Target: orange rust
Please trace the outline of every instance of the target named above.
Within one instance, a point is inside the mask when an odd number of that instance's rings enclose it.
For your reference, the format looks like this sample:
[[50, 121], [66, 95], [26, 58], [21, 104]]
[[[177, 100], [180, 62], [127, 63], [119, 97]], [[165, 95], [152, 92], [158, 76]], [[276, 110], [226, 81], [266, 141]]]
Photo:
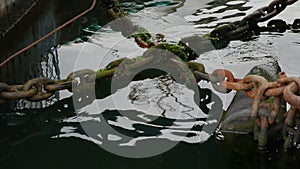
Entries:
[[135, 37], [135, 40], [138, 45], [142, 48], [149, 48], [149, 45], [145, 42], [139, 37]]

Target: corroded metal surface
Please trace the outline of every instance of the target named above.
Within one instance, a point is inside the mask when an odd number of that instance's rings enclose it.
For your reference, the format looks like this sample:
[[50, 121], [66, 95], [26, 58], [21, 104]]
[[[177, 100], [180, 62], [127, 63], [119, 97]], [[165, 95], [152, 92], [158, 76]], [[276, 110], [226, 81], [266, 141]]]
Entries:
[[[252, 102], [253, 100], [249, 97], [247, 95], [245, 91], [239, 91], [234, 98], [231, 104], [223, 118], [223, 120], [221, 124], [221, 131], [225, 132], [236, 133], [234, 132], [241, 133], [250, 133], [254, 131], [254, 126], [255, 122], [254, 121], [251, 117], [252, 107], [251, 109]], [[265, 64], [254, 67], [249, 73], [249, 74], [253, 74], [260, 75], [271, 81], [275, 80], [278, 72], [280, 71], [280, 69], [277, 63], [267, 63], [269, 64]], [[269, 112], [269, 108], [261, 108], [260, 111], [261, 114], [265, 114], [265, 113]]]

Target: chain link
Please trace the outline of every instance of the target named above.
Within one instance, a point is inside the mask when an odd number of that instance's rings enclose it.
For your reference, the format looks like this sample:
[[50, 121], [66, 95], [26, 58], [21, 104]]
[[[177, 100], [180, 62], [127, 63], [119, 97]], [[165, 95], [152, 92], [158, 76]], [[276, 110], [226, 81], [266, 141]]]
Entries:
[[[228, 70], [217, 69], [213, 75], [219, 79], [218, 81], [212, 80], [212, 84], [217, 83], [219, 85], [212, 85], [218, 92], [221, 85], [222, 89], [220, 92], [222, 92], [226, 89], [239, 90], [244, 90], [249, 97], [253, 99], [252, 106], [251, 117], [255, 120], [256, 124], [260, 130], [260, 137], [262, 138], [259, 142], [259, 147], [265, 147], [269, 129], [275, 121], [279, 114], [281, 106], [282, 100], [284, 100], [292, 106], [285, 114], [285, 119], [282, 130], [283, 137], [285, 140], [284, 148], [286, 149], [290, 147], [292, 142], [296, 142], [300, 141], [296, 136], [300, 134], [298, 130], [295, 129], [300, 122], [297, 118], [296, 113], [299, 117], [300, 109], [300, 78], [296, 77], [287, 77], [284, 72], [280, 72], [276, 81], [270, 82], [262, 76], [254, 75], [247, 75], [242, 79], [238, 79], [231, 77], [230, 73], [225, 73], [230, 75], [230, 76], [227, 75], [223, 72], [228, 72]], [[259, 111], [262, 108], [269, 108], [269, 114], [260, 114]], [[230, 77], [226, 79], [225, 77]]]
[[1, 94], [0, 95], [2, 99], [8, 100], [15, 99], [19, 99], [31, 97], [36, 94], [36, 93], [35, 89], [31, 89], [24, 91], [23, 89], [23, 85], [11, 85], [13, 86], [8, 86], [6, 89], [2, 90]]
[[[230, 70], [220, 69], [216, 69], [210, 74], [196, 70], [191, 69], [197, 81], [205, 80], [210, 82], [215, 90], [222, 93], [228, 93], [234, 90], [244, 90], [248, 96], [253, 99], [251, 117], [254, 119], [261, 130], [262, 137], [267, 138], [267, 128], [274, 123], [278, 115], [282, 98], [291, 105], [291, 109], [287, 111], [283, 129], [283, 135], [286, 140], [292, 139], [289, 133], [293, 129], [295, 118], [300, 109], [300, 78], [292, 77], [287, 77], [284, 72], [279, 73], [277, 81], [270, 82], [263, 77], [256, 75], [248, 75], [241, 79], [235, 78]], [[55, 92], [67, 89], [72, 92], [76, 92], [84, 90], [88, 90], [94, 87], [96, 81], [102, 78], [111, 78], [117, 69], [125, 71], [132, 70], [153, 62], [154, 57], [146, 57], [145, 59], [139, 60], [126, 60], [130, 62], [124, 67], [118, 67], [124, 60], [125, 59], [119, 59], [110, 63], [103, 69], [96, 71], [88, 69], [81, 70], [70, 73], [65, 80], [54, 81], [48, 78], [36, 78], [29, 80], [23, 85], [9, 85], [4, 83], [0, 83], [0, 104], [8, 100], [25, 98], [30, 101], [40, 101], [50, 98]], [[252, 34], [256, 31], [258, 22], [263, 22], [268, 20], [279, 14], [288, 6], [296, 2], [298, 0], [274, 0], [267, 6], [261, 8], [246, 16], [243, 20], [219, 26], [211, 32], [211, 37], [219, 37], [230, 40], [240, 38], [248, 34]], [[300, 29], [300, 19], [296, 19], [292, 25], [287, 25], [283, 20], [273, 20], [268, 23], [267, 27], [262, 29], [274, 31], [283, 32], [290, 28], [297, 33]], [[149, 34], [145, 33], [134, 36], [136, 42], [142, 47], [148, 48], [156, 44], [150, 41], [151, 36], [144, 36]], [[271, 112], [267, 115], [262, 115], [258, 112], [262, 108], [269, 108]], [[174, 60], [170, 66], [178, 64]], [[272, 102], [265, 102], [271, 98], [273, 98]], [[162, 38], [156, 42], [164, 42]], [[190, 62], [185, 62], [188, 66]]]
[[[274, 22], [269, 23], [268, 27], [276, 27], [276, 29], [272, 29], [260, 28], [258, 25], [259, 22], [264, 22], [276, 16], [284, 10], [288, 6], [298, 1], [299, 0], [274, 0], [267, 6], [262, 7], [249, 14], [240, 21], [236, 21], [231, 23], [221, 25], [215, 28], [210, 34], [211, 37], [217, 37], [221, 39], [222, 40], [235, 40], [245, 38], [245, 35], [251, 37], [252, 35], [262, 31], [266, 31], [266, 30], [283, 32], [287, 29], [286, 24], [284, 26], [280, 25], [274, 24]], [[300, 21], [295, 19], [292, 30], [295, 32], [299, 30]]]
[[[34, 102], [49, 99], [55, 92], [66, 89], [72, 92], [78, 92], [87, 91], [94, 88], [95, 84], [98, 80], [103, 78], [110, 79], [114, 76], [117, 69], [119, 73], [126, 75], [126, 71], [132, 72], [139, 68], [152, 63], [159, 60], [154, 56], [149, 56], [149, 57], [130, 59], [126, 59], [124, 58], [115, 60], [110, 63], [103, 69], [99, 70], [96, 72], [89, 69], [85, 69], [76, 71], [69, 74], [66, 79], [55, 81], [48, 78], [36, 78], [29, 80], [23, 85], [9, 85], [4, 83], [0, 83], [0, 103], [3, 103], [7, 100], [22, 99], [26, 99]], [[202, 64], [194, 62], [183, 62], [188, 66], [189, 66], [192, 72], [196, 72], [201, 73], [205, 72], [205, 68]], [[176, 64], [171, 62], [173, 64], [165, 65], [171, 67]], [[120, 80], [122, 80], [122, 76], [119, 76]]]
[[291, 30], [296, 33], [300, 32], [300, 19], [295, 19], [291, 27], [293, 28]]
[[46, 85], [55, 83], [53, 82], [55, 81], [48, 78], [34, 78], [36, 79], [32, 79], [26, 82], [23, 87], [23, 91], [35, 90], [36, 93], [32, 96], [28, 97], [27, 100], [32, 101], [38, 101], [45, 100], [52, 96], [53, 94], [53, 92], [49, 92], [44, 88], [45, 86]]
[[[8, 88], [8, 85], [4, 83], [0, 83], [0, 95], [2, 92], [3, 91]], [[0, 100], [0, 104], [3, 104], [5, 101], [6, 100], [1, 97]]]

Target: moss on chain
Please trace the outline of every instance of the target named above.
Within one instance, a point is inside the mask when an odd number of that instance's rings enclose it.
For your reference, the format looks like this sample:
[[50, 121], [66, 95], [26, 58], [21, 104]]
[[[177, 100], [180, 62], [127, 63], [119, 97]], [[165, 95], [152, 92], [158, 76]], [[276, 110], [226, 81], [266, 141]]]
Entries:
[[119, 67], [117, 66], [122, 63], [124, 60], [125, 59], [127, 58], [121, 58], [116, 60], [115, 60], [109, 63], [105, 68], [105, 69], [109, 70], [107, 69], [111, 69], [115, 67]]
[[148, 44], [152, 43], [151, 39], [152, 35], [147, 31], [143, 29], [139, 28], [132, 37], [134, 38], [138, 37], [142, 39], [141, 40]]
[[188, 60], [188, 55], [186, 54], [184, 50], [185, 48], [184, 46], [176, 44], [163, 43], [158, 45], [157, 45], [152, 48], [154, 48], [166, 50], [172, 53], [180, 58], [184, 61], [188, 61], [189, 59]]
[[227, 45], [231, 42], [228, 40], [222, 39], [218, 37], [214, 37], [210, 35], [212, 34], [207, 34], [203, 36], [208, 39], [209, 39], [214, 47], [214, 48], [219, 49], [221, 49], [227, 47]]
[[197, 71], [201, 72], [202, 73], [207, 73], [205, 70], [205, 66], [203, 64], [196, 62], [186, 62], [187, 65], [192, 72]]

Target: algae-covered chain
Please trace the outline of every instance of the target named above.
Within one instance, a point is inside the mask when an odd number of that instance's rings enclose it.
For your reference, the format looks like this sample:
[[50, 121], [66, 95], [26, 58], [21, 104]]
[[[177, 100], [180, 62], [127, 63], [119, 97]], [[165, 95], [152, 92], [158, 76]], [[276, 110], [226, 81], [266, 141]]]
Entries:
[[[203, 80], [210, 81], [212, 85], [216, 90], [224, 93], [228, 93], [232, 90], [242, 90], [246, 91], [247, 95], [253, 99], [251, 116], [256, 120], [257, 127], [259, 125], [261, 138], [259, 142], [260, 147], [266, 144], [268, 127], [275, 121], [279, 111], [280, 100], [283, 99], [293, 106], [286, 114], [286, 118], [283, 129], [284, 137], [286, 141], [285, 145], [287, 145], [293, 137], [290, 133], [293, 133], [293, 130], [295, 118], [300, 109], [300, 96], [297, 95], [300, 91], [300, 78], [296, 78], [286, 77], [282, 72], [276, 82], [269, 82], [261, 76], [252, 75], [248, 75], [242, 79], [236, 79], [229, 70], [217, 69], [211, 74], [206, 73], [203, 64], [188, 61], [195, 59], [198, 55], [194, 53], [191, 49], [182, 43], [174, 44], [165, 43], [162, 36], [159, 36], [160, 39], [157, 44], [151, 41], [151, 34], [144, 29], [137, 28], [135, 32], [130, 32], [132, 37], [134, 37], [139, 46], [149, 48], [156, 48], [170, 51], [182, 59], [182, 64], [186, 64], [193, 73], [197, 81]], [[23, 85], [9, 85], [4, 83], [0, 83], [0, 104], [7, 100], [18, 99], [27, 99], [31, 101], [38, 101], [48, 99], [57, 91], [68, 89], [73, 92], [76, 90], [88, 90], [95, 86], [96, 82], [101, 79], [106, 79], [111, 80], [119, 66], [125, 60], [124, 58], [113, 61], [103, 69], [96, 71], [86, 69], [73, 72], [65, 79], [56, 81], [46, 78], [37, 78], [29, 80]], [[258, 28], [257, 23], [268, 20], [281, 12], [288, 6], [296, 2], [298, 0], [275, 0], [268, 6], [259, 9], [247, 16], [241, 21], [237, 21], [230, 24], [222, 25], [213, 30], [209, 35], [203, 36], [211, 41], [216, 48], [222, 48], [226, 46], [231, 39], [239, 39], [246, 34], [251, 35], [253, 31]], [[109, 0], [102, 3], [106, 13], [114, 20], [126, 16], [120, 7], [118, 1], [113, 1]], [[138, 67], [142, 67], [152, 61], [151, 58], [142, 58], [138, 57], [134, 59], [126, 59], [128, 63], [123, 71], [129, 71]], [[286, 24], [272, 22], [267, 26], [274, 27], [280, 31], [283, 31]], [[271, 111], [270, 115], [267, 117], [259, 114], [259, 109], [263, 107], [269, 107]], [[293, 29], [299, 30], [300, 26], [300, 21], [296, 19], [292, 26]], [[129, 23], [134, 28], [135, 28], [131, 21]], [[124, 72], [125, 75], [129, 72]]]
[[[62, 80], [55, 81], [48, 78], [36, 78], [28, 80], [24, 85], [9, 85], [4, 83], [0, 83], [0, 104], [5, 102], [7, 100], [22, 99], [26, 99], [32, 101], [39, 101], [47, 99], [51, 97], [54, 93], [54, 92], [67, 89], [71, 91], [74, 90], [72, 87], [76, 86], [77, 89], [83, 90], [87, 90], [91, 88], [97, 80], [105, 78], [111, 79], [114, 74], [118, 68], [120, 69], [119, 65], [123, 62], [122, 66], [126, 65], [126, 70], [123, 71], [131, 71], [139, 67], [143, 67], [151, 62], [156, 59], [149, 57], [138, 57], [133, 59], [128, 59], [124, 58], [113, 61], [109, 64], [103, 69], [95, 71], [89, 69], [85, 69], [70, 73], [66, 79]], [[180, 60], [180, 64], [185, 64], [189, 67], [192, 72], [200, 72], [205, 74], [205, 70], [204, 66], [200, 63], [192, 62], [181, 62]], [[196, 77], [197, 81], [200, 81], [199, 77]], [[127, 62], [125, 65], [123, 61]], [[126, 72], [123, 73], [126, 74]]]
[[[79, 86], [76, 88], [86, 89], [90, 88], [96, 80], [103, 78], [111, 78], [114, 74], [119, 64], [125, 60], [125, 59], [120, 59], [113, 61], [103, 69], [96, 71], [86, 69], [73, 72], [65, 79], [56, 81], [46, 78], [35, 78], [28, 81], [23, 85], [8, 85], [0, 82], [0, 103], [3, 103], [5, 100], [22, 99], [24, 98], [31, 101], [38, 101], [47, 99], [53, 95], [57, 91], [67, 89], [72, 91], [72, 86]], [[165, 43], [163, 35], [159, 34], [156, 35], [156, 41], [162, 44], [155, 44], [151, 40], [151, 34], [146, 30], [133, 24], [127, 16], [126, 18], [126, 13], [122, 10], [118, 1], [116, 0], [102, 0], [102, 6], [106, 14], [113, 20], [119, 19], [120, 23], [125, 24], [129, 27], [129, 29], [123, 30], [122, 34], [131, 35], [128, 37], [134, 37], [139, 46], [144, 46], [148, 48], [152, 46], [156, 48], [167, 50], [173, 53], [179, 57], [190, 67], [192, 71], [205, 72], [203, 64], [188, 61], [195, 59], [196, 55], [189, 47], [182, 43], [175, 44], [171, 44]], [[145, 61], [150, 58], [138, 59], [142, 57], [138, 57], [130, 60], [131, 63], [126, 66], [129, 67], [138, 67], [148, 63]], [[80, 78], [79, 83], [77, 79], [77, 78]], [[126, 59], [128, 61], [130, 59]]]
[[[258, 25], [259, 22], [263, 22], [268, 20], [272, 18], [282, 12], [288, 5], [292, 5], [294, 3], [299, 0], [274, 0], [267, 6], [265, 6], [256, 10], [245, 17], [241, 20], [226, 24], [221, 25], [217, 27], [212, 31], [211, 32], [209, 36], [214, 38], [218, 38], [215, 40], [226, 41], [235, 40], [239, 39], [248, 38], [252, 36], [253, 34], [261, 32], [262, 31], [271, 30], [273, 29], [261, 29]], [[267, 26], [271, 27], [275, 27], [281, 31], [282, 31], [282, 27], [287, 27], [286, 25], [281, 27], [282, 23], [283, 22], [279, 23], [275, 22], [271, 23]], [[292, 26], [292, 30], [298, 31], [299, 29], [299, 20], [295, 20]]]
[[[300, 91], [300, 78], [292, 77], [287, 77], [282, 71], [279, 75], [277, 81], [270, 82], [262, 76], [256, 75], [248, 75], [241, 79], [235, 78], [230, 71], [222, 69], [217, 69], [211, 74], [207, 74], [202, 64], [194, 62], [176, 62], [178, 63], [187, 65], [193, 73], [197, 82], [201, 80], [210, 81], [213, 87], [218, 91], [224, 93], [228, 93], [232, 90], [244, 90], [249, 97], [253, 99], [251, 116], [255, 120], [257, 125], [260, 130], [259, 143], [260, 147], [264, 147], [266, 143], [268, 129], [275, 121], [279, 112], [281, 100], [283, 99], [291, 105], [291, 109], [286, 114], [286, 118], [283, 129], [283, 136], [288, 143], [293, 137], [292, 132], [295, 125], [296, 115], [300, 109], [300, 96], [297, 95]], [[139, 57], [132, 59], [119, 59], [112, 62], [103, 69], [96, 71], [85, 69], [70, 73], [66, 79], [56, 81], [46, 78], [35, 78], [28, 81], [23, 85], [8, 85], [4, 83], [0, 83], [0, 103], [7, 100], [24, 98], [33, 101], [37, 101], [44, 100], [50, 97], [57, 91], [67, 89], [73, 92], [95, 89], [94, 88], [98, 80], [105, 79], [110, 82], [117, 69], [121, 69], [121, 71], [127, 71], [123, 73], [126, 76], [128, 72], [136, 70], [136, 68], [144, 66], [154, 61], [154, 60], [159, 61], [158, 56], [153, 56], [151, 57]], [[270, 108], [270, 114], [267, 116], [259, 114], [259, 110], [263, 107]], [[120, 64], [126, 62], [126, 65], [122, 64], [120, 68]], [[166, 61], [164, 58], [162, 61]]]

